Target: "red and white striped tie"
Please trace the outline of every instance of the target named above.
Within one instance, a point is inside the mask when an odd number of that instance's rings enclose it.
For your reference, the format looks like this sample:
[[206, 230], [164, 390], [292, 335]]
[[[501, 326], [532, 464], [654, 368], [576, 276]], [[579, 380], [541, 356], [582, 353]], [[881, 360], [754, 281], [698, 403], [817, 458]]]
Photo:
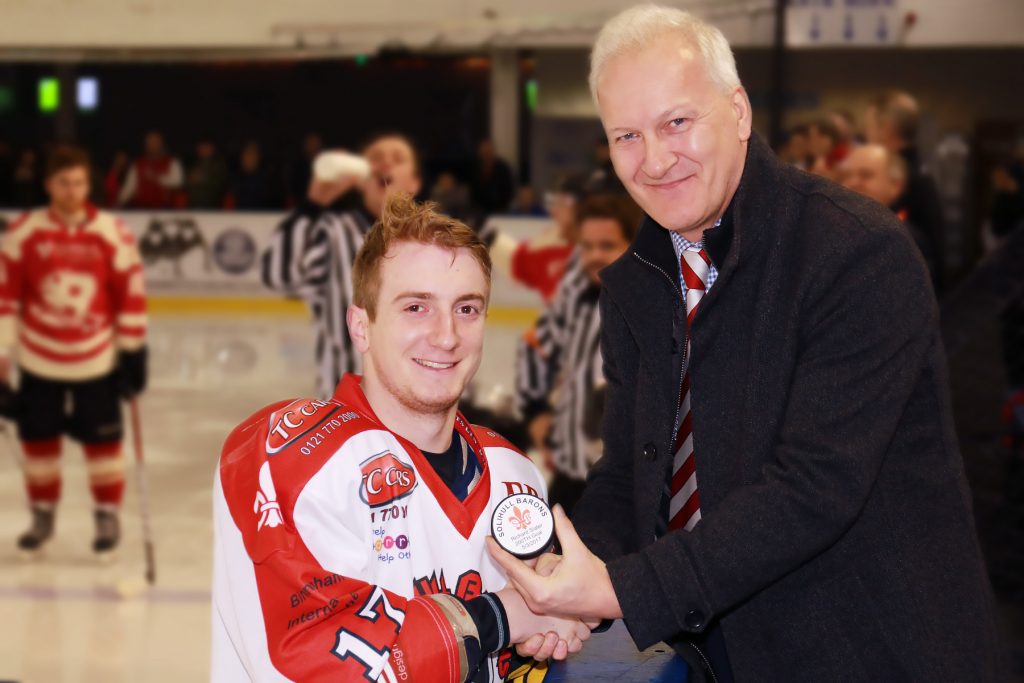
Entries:
[[[701, 518], [693, 443], [689, 366], [691, 362], [688, 333], [687, 338], [687, 368], [682, 381], [680, 410], [681, 420], [674, 444], [673, 474], [670, 485], [669, 530], [680, 529], [691, 530]], [[691, 325], [699, 304], [706, 291], [710, 264], [710, 259], [703, 249], [689, 247], [682, 252], [681, 265], [683, 277], [686, 287], [687, 327]]]

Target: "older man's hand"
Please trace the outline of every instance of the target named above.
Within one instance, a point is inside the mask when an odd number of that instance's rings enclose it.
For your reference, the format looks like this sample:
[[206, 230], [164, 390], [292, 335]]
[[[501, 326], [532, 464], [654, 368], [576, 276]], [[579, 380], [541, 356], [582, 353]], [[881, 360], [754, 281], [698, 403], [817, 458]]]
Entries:
[[489, 551], [496, 562], [503, 567], [513, 585], [523, 597], [530, 609], [536, 613], [580, 618], [592, 622], [608, 618], [622, 618], [622, 613], [604, 563], [585, 546], [561, 507], [556, 505], [553, 512], [556, 533], [563, 552], [560, 562], [556, 556], [544, 555], [536, 569], [505, 551], [491, 538], [487, 539]]

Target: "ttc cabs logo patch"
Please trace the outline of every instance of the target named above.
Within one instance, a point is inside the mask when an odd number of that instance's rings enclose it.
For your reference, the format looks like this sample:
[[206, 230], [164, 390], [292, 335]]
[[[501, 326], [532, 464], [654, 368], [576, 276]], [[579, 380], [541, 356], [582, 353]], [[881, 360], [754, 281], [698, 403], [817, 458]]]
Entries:
[[361, 464], [362, 479], [359, 498], [371, 508], [384, 506], [411, 494], [418, 483], [414, 469], [389, 452], [385, 451], [370, 458]]

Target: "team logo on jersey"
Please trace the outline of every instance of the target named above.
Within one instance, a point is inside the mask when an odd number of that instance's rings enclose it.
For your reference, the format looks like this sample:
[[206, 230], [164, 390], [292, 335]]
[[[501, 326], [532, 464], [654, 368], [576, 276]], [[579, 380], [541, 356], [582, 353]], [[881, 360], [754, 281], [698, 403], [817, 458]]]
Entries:
[[362, 501], [372, 508], [383, 506], [410, 495], [417, 485], [416, 473], [411, 466], [403, 462], [390, 452], [385, 451], [370, 458], [361, 464], [362, 479], [360, 494]]
[[270, 417], [268, 434], [266, 440], [266, 451], [268, 455], [274, 455], [282, 450], [295, 440], [315, 427], [316, 423], [310, 419], [317, 415], [318, 411], [328, 406], [328, 403], [316, 399], [304, 402], [295, 402], [273, 413]]
[[276, 498], [276, 489], [272, 478], [269, 461], [264, 461], [259, 473], [259, 486], [254, 503], [253, 509], [254, 513], [260, 515], [257, 532], [265, 526], [272, 528], [279, 526], [283, 523], [280, 506]]

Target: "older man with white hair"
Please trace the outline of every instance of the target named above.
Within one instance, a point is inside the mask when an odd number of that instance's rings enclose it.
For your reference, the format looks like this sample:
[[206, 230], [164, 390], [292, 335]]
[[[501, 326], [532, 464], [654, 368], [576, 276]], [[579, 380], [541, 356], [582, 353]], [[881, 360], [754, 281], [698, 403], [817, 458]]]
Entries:
[[921, 256], [889, 210], [838, 186], [782, 164], [751, 130], [751, 106], [722, 33], [682, 11], [650, 5], [629, 9], [605, 24], [593, 49], [591, 83], [618, 176], [648, 216], [629, 252], [601, 274], [602, 351], [608, 385], [603, 428], [604, 456], [592, 470], [572, 523], [555, 510], [562, 555], [545, 555], [534, 570], [492, 545], [491, 550], [535, 611], [623, 619], [638, 648], [666, 640], [689, 664], [691, 681], [1001, 681], [1003, 662], [990, 591], [973, 524], [971, 505], [952, 419], [935, 300]]

